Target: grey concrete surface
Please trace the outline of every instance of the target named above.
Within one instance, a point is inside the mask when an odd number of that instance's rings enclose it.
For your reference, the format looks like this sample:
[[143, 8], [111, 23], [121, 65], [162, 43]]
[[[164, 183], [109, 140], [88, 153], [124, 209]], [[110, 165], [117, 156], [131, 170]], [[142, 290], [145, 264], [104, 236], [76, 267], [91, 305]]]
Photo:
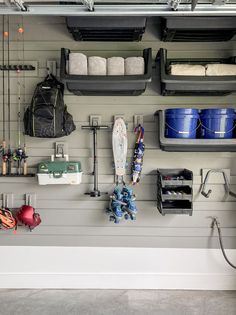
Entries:
[[11, 289], [9, 290], [0, 290], [0, 315], [97, 315], [236, 315], [236, 291], [182, 291], [154, 290], [15, 290]]

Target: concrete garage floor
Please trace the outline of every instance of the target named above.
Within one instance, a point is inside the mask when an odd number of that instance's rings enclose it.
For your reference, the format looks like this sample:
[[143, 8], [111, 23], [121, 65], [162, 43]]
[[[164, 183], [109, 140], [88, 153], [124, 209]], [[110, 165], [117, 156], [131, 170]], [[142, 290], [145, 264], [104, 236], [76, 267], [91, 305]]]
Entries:
[[82, 315], [161, 315], [236, 315], [236, 291], [197, 291], [137, 290], [15, 290], [12, 289], [8, 290], [0, 290], [0, 315]]

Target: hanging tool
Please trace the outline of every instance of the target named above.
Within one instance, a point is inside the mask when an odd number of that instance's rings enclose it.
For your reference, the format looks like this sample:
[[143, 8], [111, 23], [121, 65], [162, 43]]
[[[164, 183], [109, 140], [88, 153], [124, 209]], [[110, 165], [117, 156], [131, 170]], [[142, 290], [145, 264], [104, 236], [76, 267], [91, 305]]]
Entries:
[[94, 177], [94, 187], [92, 191], [87, 193], [86, 194], [86, 195], [90, 195], [90, 197], [99, 197], [103, 194], [108, 194], [106, 193], [101, 193], [98, 187], [98, 167], [97, 148], [97, 131], [100, 130], [105, 130], [109, 128], [108, 126], [104, 125], [91, 125], [89, 126], [82, 126], [82, 129], [88, 130], [92, 130], [93, 132], [93, 173], [92, 173]]
[[145, 149], [144, 140], [144, 128], [143, 128], [140, 123], [135, 129], [134, 131], [135, 133], [138, 137], [135, 145], [134, 152], [132, 167], [131, 171], [132, 175], [131, 174], [132, 180], [132, 184], [134, 185], [140, 182], [140, 178], [142, 169], [144, 153]]

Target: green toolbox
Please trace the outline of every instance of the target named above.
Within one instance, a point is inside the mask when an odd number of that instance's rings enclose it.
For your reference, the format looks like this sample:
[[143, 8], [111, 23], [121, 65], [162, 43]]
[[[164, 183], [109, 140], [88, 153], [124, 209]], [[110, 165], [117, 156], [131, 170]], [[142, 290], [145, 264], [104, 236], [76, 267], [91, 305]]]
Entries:
[[76, 185], [80, 184], [82, 180], [82, 175], [81, 164], [80, 162], [62, 161], [58, 159], [54, 160], [54, 156], [53, 158], [52, 156], [51, 161], [45, 161], [38, 164], [38, 173], [37, 171], [38, 181], [39, 185], [61, 184], [65, 184]]

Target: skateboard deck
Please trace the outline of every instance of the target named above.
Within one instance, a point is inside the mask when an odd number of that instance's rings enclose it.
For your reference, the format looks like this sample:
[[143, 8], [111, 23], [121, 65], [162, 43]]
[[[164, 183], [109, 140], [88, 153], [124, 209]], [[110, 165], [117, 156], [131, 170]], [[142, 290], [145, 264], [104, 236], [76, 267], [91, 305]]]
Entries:
[[123, 119], [121, 118], [117, 118], [114, 124], [112, 138], [113, 152], [115, 168], [115, 174], [118, 176], [124, 176], [126, 172], [127, 149], [128, 144], [127, 143], [127, 132], [126, 125]]

